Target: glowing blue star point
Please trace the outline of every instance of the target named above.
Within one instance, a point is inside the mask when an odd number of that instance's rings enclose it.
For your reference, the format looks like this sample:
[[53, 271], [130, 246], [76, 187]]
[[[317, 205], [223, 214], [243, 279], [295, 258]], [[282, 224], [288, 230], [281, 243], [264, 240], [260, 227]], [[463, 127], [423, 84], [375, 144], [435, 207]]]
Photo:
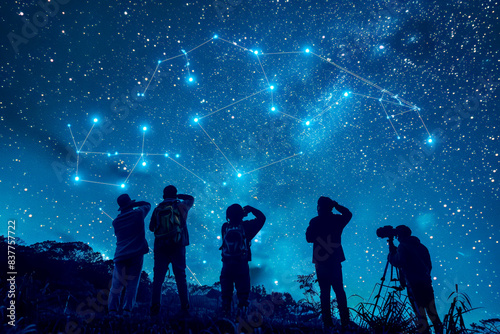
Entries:
[[143, 131], [147, 131], [147, 127], [145, 125], [142, 129]]
[[213, 37], [213, 39], [217, 39], [218, 37], [218, 35], [216, 33]]
[[430, 136], [427, 141], [429, 142], [427, 143], [432, 143], [433, 141], [433, 140]]
[[158, 64], [161, 64], [162, 62], [162, 60], [158, 60]]
[[312, 123], [310, 121], [306, 121], [305, 124], [307, 126], [308, 126]]
[[277, 110], [276, 109], [274, 106], [270, 109], [273, 111]]
[[349, 95], [349, 92], [344, 92], [343, 96], [346, 97], [350, 96]]
[[146, 161], [142, 162], [142, 166], [146, 166], [146, 162], [144, 162]]
[[199, 118], [194, 118], [194, 122], [197, 123], [199, 122]]
[[79, 181], [81, 179], [77, 176], [75, 176], [75, 181]]
[[71, 127], [71, 124], [67, 124], [68, 127]]
[[275, 86], [274, 88], [274, 85], [271, 85], [270, 88], [272, 90], [274, 90]]
[[169, 157], [169, 154], [167, 153], [165, 153], [165, 157]]
[[257, 50], [253, 52], [255, 53], [253, 54], [258, 55], [259, 52]]
[[98, 118], [94, 118], [93, 121], [95, 123], [99, 122], [98, 121]]
[[308, 48], [306, 48], [305, 51], [306, 53], [310, 53], [310, 49]]
[[189, 77], [188, 81], [191, 82], [193, 82], [194, 78], [193, 80], [193, 77]]
[[175, 157], [178, 158], [180, 157], [180, 154], [176, 154]]
[[238, 178], [241, 178], [243, 176], [241, 175], [243, 174], [239, 173], [237, 174]]
[[125, 188], [125, 184], [121, 184], [120, 186], [121, 188]]

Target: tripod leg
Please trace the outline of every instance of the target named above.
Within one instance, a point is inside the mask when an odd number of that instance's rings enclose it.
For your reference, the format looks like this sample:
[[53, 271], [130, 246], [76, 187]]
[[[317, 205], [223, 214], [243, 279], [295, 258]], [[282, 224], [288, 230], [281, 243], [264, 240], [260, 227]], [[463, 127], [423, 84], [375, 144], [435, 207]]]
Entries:
[[378, 293], [375, 297], [375, 303], [373, 307], [372, 316], [374, 315], [375, 311], [379, 301], [381, 295], [381, 291], [383, 287], [389, 264], [389, 259], [387, 259], [387, 260], [382, 278], [381, 279], [380, 287]]

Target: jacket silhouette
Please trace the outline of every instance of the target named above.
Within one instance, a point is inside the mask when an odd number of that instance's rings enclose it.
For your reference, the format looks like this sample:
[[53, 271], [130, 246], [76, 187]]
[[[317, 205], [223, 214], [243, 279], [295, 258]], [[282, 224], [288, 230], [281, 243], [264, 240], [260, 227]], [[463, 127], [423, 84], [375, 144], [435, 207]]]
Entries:
[[188, 314], [189, 306], [189, 300], [186, 276], [186, 248], [189, 244], [189, 236], [187, 226], [187, 220], [188, 212], [194, 204], [194, 197], [190, 195], [177, 194], [177, 190], [172, 184], [164, 188], [163, 195], [164, 200], [154, 209], [149, 226], [150, 231], [155, 232], [160, 223], [157, 215], [158, 211], [165, 206], [174, 204], [177, 208], [180, 214], [181, 236], [179, 242], [174, 244], [168, 236], [155, 236], [154, 249], [154, 266], [153, 270], [154, 274], [153, 283], [151, 308], [150, 312], [151, 316], [157, 316], [161, 308], [161, 290], [168, 268], [171, 262], [180, 300], [181, 307], [180, 316], [184, 316]]
[[149, 248], [145, 236], [145, 224], [144, 219], [150, 211], [151, 205], [147, 202], [131, 200], [128, 194], [123, 194], [118, 197], [117, 201], [121, 212], [112, 223], [117, 240], [117, 244], [114, 259], [114, 267], [110, 292], [108, 299], [108, 309], [111, 315], [119, 311], [121, 291], [125, 288], [125, 292], [122, 304], [123, 315], [130, 316], [135, 304], [136, 296], [142, 270], [144, 254], [149, 253]]
[[391, 264], [401, 269], [401, 273], [405, 280], [408, 291], [408, 295], [419, 322], [418, 333], [430, 333], [427, 320], [427, 316], [431, 319], [436, 334], [443, 334], [443, 326], [436, 310], [434, 293], [431, 276], [432, 265], [430, 255], [428, 250], [420, 241], [417, 237], [411, 235], [411, 229], [404, 225], [396, 226], [396, 236], [399, 243], [398, 248], [389, 240], [390, 252], [388, 259]]
[[[312, 218], [306, 231], [306, 241], [313, 244], [313, 263], [315, 263], [317, 277], [320, 290], [320, 297], [322, 314], [322, 318], [325, 328], [331, 328], [333, 325], [331, 314], [330, 295], [332, 287], [336, 295], [342, 328], [347, 328], [349, 321], [349, 313], [347, 305], [347, 298], [344, 289], [341, 263], [346, 260], [341, 242], [341, 236], [344, 229], [351, 219], [353, 214], [346, 208], [340, 205], [336, 202], [327, 197], [320, 197], [317, 204], [318, 217]], [[332, 213], [333, 207], [342, 214], [341, 215]]]
[[[248, 261], [251, 261], [251, 252], [250, 248], [251, 242], [264, 225], [266, 218], [262, 212], [250, 206], [246, 206], [243, 208], [238, 204], [232, 204], [226, 211], [226, 215], [228, 222], [223, 224], [221, 231], [223, 243], [226, 232], [229, 227], [241, 225], [242, 226], [248, 247], [248, 252], [245, 258], [237, 259], [239, 260], [222, 258], [223, 264], [220, 279], [221, 286], [222, 308], [224, 313], [230, 313], [234, 287], [236, 287], [238, 299], [238, 307], [241, 309], [248, 307], [248, 298], [250, 290], [250, 278]], [[243, 221], [243, 219], [248, 213], [252, 213], [255, 217], [255, 219]], [[224, 243], [223, 245], [220, 249], [224, 248]]]

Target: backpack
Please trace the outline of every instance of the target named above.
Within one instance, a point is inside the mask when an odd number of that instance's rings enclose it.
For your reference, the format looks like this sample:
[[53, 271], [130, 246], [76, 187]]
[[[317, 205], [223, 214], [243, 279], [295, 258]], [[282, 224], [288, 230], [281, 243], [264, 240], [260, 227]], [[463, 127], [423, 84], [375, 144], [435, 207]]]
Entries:
[[174, 202], [167, 203], [161, 206], [159, 206], [156, 212], [156, 227], [154, 233], [156, 238], [160, 238], [165, 239], [166, 242], [170, 244], [180, 244], [182, 237], [182, 221], [180, 212], [178, 206], [179, 201], [172, 201]]
[[243, 261], [248, 260], [249, 246], [248, 242], [245, 235], [245, 232], [241, 224], [234, 226], [228, 224], [223, 238], [223, 243], [221, 247], [223, 260], [234, 261]]

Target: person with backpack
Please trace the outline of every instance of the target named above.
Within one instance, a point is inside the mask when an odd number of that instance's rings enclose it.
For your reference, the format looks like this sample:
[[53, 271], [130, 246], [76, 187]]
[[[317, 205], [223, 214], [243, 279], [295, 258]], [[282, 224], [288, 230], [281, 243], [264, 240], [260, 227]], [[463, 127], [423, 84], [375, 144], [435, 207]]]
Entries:
[[[248, 205], [242, 208], [240, 204], [233, 204], [226, 209], [226, 218], [227, 222], [222, 225], [221, 232], [223, 244], [220, 248], [222, 255], [222, 261], [223, 263], [220, 277], [222, 306], [223, 313], [228, 314], [231, 312], [231, 304], [234, 286], [236, 287], [238, 299], [238, 309], [243, 313], [248, 306], [248, 300], [250, 289], [249, 261], [251, 261], [251, 252], [250, 248], [251, 242], [264, 225], [266, 218], [262, 212]], [[255, 218], [251, 220], [242, 221], [249, 213], [253, 214]]]
[[149, 228], [155, 234], [154, 249], [154, 273], [150, 316], [156, 316], [159, 314], [161, 305], [161, 292], [163, 283], [170, 263], [172, 263], [172, 267], [179, 295], [181, 307], [180, 315], [187, 316], [189, 313], [189, 301], [185, 269], [186, 269], [186, 248], [189, 244], [189, 236], [186, 222], [188, 213], [194, 203], [194, 197], [190, 195], [178, 194], [175, 186], [169, 185], [163, 189], [163, 201], [155, 208], [151, 217]]
[[[317, 206], [318, 216], [311, 220], [306, 231], [306, 239], [308, 243], [313, 243], [313, 263], [315, 264], [318, 283], [320, 290], [320, 295], [322, 318], [325, 329], [331, 329], [333, 325], [331, 314], [331, 308], [330, 295], [332, 287], [336, 295], [342, 328], [342, 331], [346, 329], [349, 323], [349, 313], [347, 305], [347, 299], [343, 284], [342, 269], [342, 262], [346, 260], [341, 243], [341, 236], [344, 229], [352, 217], [352, 213], [345, 207], [340, 205], [328, 197], [323, 196], [318, 199]], [[333, 207], [342, 214], [341, 215], [332, 213]]]
[[149, 248], [145, 236], [145, 224], [144, 220], [151, 208], [151, 204], [144, 201], [137, 202], [131, 199], [128, 194], [122, 194], [117, 199], [120, 213], [112, 223], [117, 240], [116, 248], [114, 256], [114, 267], [110, 292], [108, 298], [108, 310], [110, 315], [116, 315], [120, 306], [120, 298], [121, 292], [125, 286], [124, 298], [122, 304], [123, 316], [130, 317], [135, 304], [136, 297], [143, 265], [144, 254], [149, 253]]

